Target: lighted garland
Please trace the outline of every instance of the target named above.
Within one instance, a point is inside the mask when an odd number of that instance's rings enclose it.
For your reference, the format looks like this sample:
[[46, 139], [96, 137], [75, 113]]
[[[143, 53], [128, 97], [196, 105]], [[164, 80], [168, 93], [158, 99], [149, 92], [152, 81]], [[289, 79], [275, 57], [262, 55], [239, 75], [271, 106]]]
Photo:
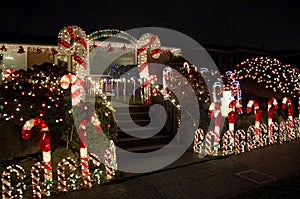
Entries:
[[248, 59], [244, 61], [237, 65], [236, 71], [236, 75], [239, 80], [245, 79], [249, 79], [254, 80], [258, 83], [262, 85], [266, 88], [271, 90], [274, 92], [279, 92], [285, 94], [289, 94], [295, 97], [299, 94], [299, 80], [300, 76], [298, 68], [293, 68], [289, 65], [283, 64], [276, 59], [272, 59], [267, 57], [259, 57], [257, 58]]

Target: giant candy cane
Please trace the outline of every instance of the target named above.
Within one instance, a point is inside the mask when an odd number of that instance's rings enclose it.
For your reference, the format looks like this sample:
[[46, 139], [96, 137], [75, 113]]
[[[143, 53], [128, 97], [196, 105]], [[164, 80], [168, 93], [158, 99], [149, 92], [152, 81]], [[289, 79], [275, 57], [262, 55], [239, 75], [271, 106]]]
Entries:
[[152, 57], [156, 59], [159, 58], [161, 51], [160, 46], [161, 48], [161, 44], [159, 38], [155, 35], [151, 33], [144, 33], [137, 42], [137, 46], [138, 48], [137, 52], [139, 72], [140, 78], [143, 78], [147, 80], [144, 84], [144, 99], [143, 103], [145, 104], [149, 104], [151, 100], [149, 85], [150, 86], [149, 78], [150, 78], [148, 63], [148, 50], [150, 47], [150, 53]]
[[84, 31], [80, 27], [76, 26], [67, 26], [62, 29], [59, 33], [58, 38], [59, 51], [63, 51], [64, 53], [68, 53], [73, 55], [74, 58], [77, 63], [77, 66], [76, 71], [78, 76], [82, 78], [82, 77], [86, 76], [87, 72], [87, 64], [85, 60], [88, 50], [87, 37]]
[[251, 113], [252, 109], [252, 105], [254, 109], [255, 119], [255, 133], [254, 140], [260, 147], [263, 143], [263, 138], [261, 133], [260, 124], [261, 117], [262, 113], [262, 111], [259, 107], [258, 102], [255, 100], [249, 100], [248, 104], [247, 105], [247, 113]]
[[35, 126], [40, 128], [39, 137], [40, 141], [39, 144], [39, 148], [42, 150], [43, 154], [43, 162], [45, 170], [44, 169], [44, 174], [45, 180], [49, 181], [47, 182], [52, 182], [52, 170], [51, 161], [50, 136], [49, 129], [47, 125], [44, 121], [44, 120], [38, 118], [34, 118], [25, 122], [25, 123], [22, 130], [22, 138], [27, 141], [30, 137], [31, 133], [31, 129]]
[[284, 97], [282, 101], [282, 109], [286, 109], [287, 107], [288, 111], [288, 118], [291, 120], [293, 120], [293, 109], [291, 101], [288, 97]]
[[237, 111], [239, 115], [240, 114], [242, 113], [242, 108], [240, 103], [238, 103], [240, 102], [236, 100], [232, 100], [229, 104], [228, 108], [229, 106], [229, 111], [235, 111], [235, 107], [236, 109], [236, 113]]
[[213, 115], [214, 117], [214, 132], [213, 130], [214, 138], [213, 145], [215, 156], [218, 152], [219, 147], [220, 149], [219, 141], [220, 143], [220, 130], [221, 116], [221, 112], [220, 107], [217, 102], [211, 104], [209, 108], [208, 116], [211, 118]]
[[284, 97], [282, 101], [282, 109], [286, 109], [287, 107], [288, 113], [288, 119], [286, 121], [286, 125], [288, 130], [288, 134], [289, 140], [291, 140], [295, 138], [294, 128], [293, 119], [293, 110], [292, 103], [290, 99], [291, 98], [285, 97]]
[[89, 123], [93, 124], [94, 127], [97, 133], [101, 133], [102, 131], [102, 129], [100, 125], [100, 122], [97, 117], [95, 113], [94, 115], [90, 115], [85, 117], [81, 120], [80, 125], [77, 132], [79, 136], [80, 140], [80, 155], [81, 165], [82, 175], [84, 183], [85, 188], [91, 188], [92, 185], [90, 177], [88, 162], [89, 158], [87, 149], [86, 136], [87, 130], [86, 125]]
[[268, 101], [268, 111], [267, 109], [268, 113], [268, 132], [269, 144], [273, 144], [274, 143], [273, 128], [273, 114], [274, 110], [277, 110], [278, 108], [278, 104], [276, 99], [274, 98], [270, 98]]

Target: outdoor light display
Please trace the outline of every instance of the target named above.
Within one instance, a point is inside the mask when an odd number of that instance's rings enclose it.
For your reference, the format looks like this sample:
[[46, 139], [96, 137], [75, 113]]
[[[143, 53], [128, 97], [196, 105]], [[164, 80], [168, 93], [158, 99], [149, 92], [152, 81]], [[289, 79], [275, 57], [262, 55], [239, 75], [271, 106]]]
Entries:
[[269, 89], [275, 92], [279, 92], [284, 94], [288, 94], [294, 97], [299, 96], [300, 92], [299, 88], [300, 81], [299, 83], [300, 76], [298, 68], [293, 68], [289, 65], [285, 65], [280, 62], [276, 59], [272, 59], [267, 57], [260, 57], [258, 58], [254, 58], [248, 59], [237, 66], [236, 75], [239, 80], [246, 79], [251, 79], [262, 85], [267, 89]]

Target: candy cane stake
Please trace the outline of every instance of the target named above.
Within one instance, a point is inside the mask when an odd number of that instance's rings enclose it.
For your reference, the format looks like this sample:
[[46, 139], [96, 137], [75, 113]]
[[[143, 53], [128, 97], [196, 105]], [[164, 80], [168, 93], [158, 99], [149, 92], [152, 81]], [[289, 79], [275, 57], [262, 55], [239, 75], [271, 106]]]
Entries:
[[91, 188], [92, 185], [90, 177], [88, 162], [89, 157], [88, 156], [87, 146], [86, 141], [86, 136], [87, 130], [86, 125], [89, 123], [93, 124], [94, 128], [97, 133], [101, 133], [102, 131], [102, 129], [100, 125], [100, 121], [97, 118], [96, 114], [88, 116], [87, 116], [82, 119], [80, 123], [80, 125], [77, 132], [79, 136], [80, 140], [80, 153], [81, 167], [82, 175], [84, 183], [85, 188]]
[[205, 140], [205, 144], [204, 142], [205, 146], [204, 151], [205, 156], [208, 155], [210, 155], [212, 152], [212, 135], [214, 134], [213, 131], [210, 131], [206, 133]]
[[[23, 197], [23, 193], [26, 189], [26, 185], [25, 185], [23, 180], [25, 179], [26, 175], [25, 176], [25, 171], [21, 166], [17, 165], [12, 165], [10, 166], [9, 166], [3, 171], [1, 180], [2, 184], [2, 198], [5, 199], [18, 198], [22, 199]], [[14, 187], [11, 186], [11, 175], [12, 173], [16, 173], [18, 184]], [[13, 189], [14, 189], [19, 193], [16, 195], [12, 195]]]
[[115, 174], [115, 172], [117, 169], [116, 151], [116, 148], [114, 143], [111, 139], [109, 142], [109, 147], [106, 149], [104, 157], [104, 163], [106, 171], [108, 181], [112, 179]]
[[193, 150], [195, 154], [196, 153], [201, 154], [203, 149], [204, 133], [202, 129], [200, 128], [195, 131], [194, 140]]
[[35, 126], [39, 127], [40, 128], [39, 137], [40, 137], [39, 148], [42, 150], [43, 154], [43, 161], [45, 170], [44, 171], [44, 175], [46, 180], [50, 182], [52, 182], [52, 174], [51, 157], [50, 140], [50, 136], [49, 129], [47, 125], [44, 121], [44, 120], [38, 118], [34, 118], [25, 122], [25, 123], [22, 130], [22, 137], [24, 140], [28, 140], [30, 137], [31, 133], [31, 129]]
[[[50, 196], [50, 189], [52, 185], [52, 182], [47, 182], [46, 179], [42, 182], [40, 181], [41, 176], [40, 171], [45, 169], [42, 163], [38, 162], [34, 164], [31, 169], [32, 191], [33, 189], [33, 198], [41, 199], [42, 198], [42, 194], [46, 194], [44, 195], [48, 197]], [[44, 187], [42, 188], [41, 189], [41, 184]]]
[[282, 109], [286, 109], [287, 107], [288, 111], [288, 118], [293, 121], [293, 109], [291, 101], [288, 97], [284, 97], [282, 101]]
[[150, 85], [149, 80], [150, 74], [149, 76], [148, 57], [148, 49], [150, 49], [150, 53], [151, 55], [154, 59], [158, 59], [160, 57], [161, 49], [161, 44], [159, 38], [155, 35], [151, 33], [144, 33], [137, 42], [138, 49], [137, 51], [138, 65], [140, 78], [143, 78], [147, 80], [144, 84], [144, 99], [143, 104], [148, 104], [151, 100], [150, 89], [148, 88]]

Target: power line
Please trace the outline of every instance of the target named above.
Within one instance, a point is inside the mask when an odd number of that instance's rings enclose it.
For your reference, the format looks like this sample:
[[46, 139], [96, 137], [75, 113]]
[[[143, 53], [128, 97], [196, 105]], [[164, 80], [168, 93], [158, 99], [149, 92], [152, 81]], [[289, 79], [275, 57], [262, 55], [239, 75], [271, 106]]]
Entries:
[[176, 16], [189, 10], [193, 8], [200, 3], [200, 1], [196, 1], [196, 2], [190, 5], [189, 6], [182, 9], [176, 12], [164, 17], [152, 22], [150, 25], [151, 26], [155, 25], [167, 20]]

